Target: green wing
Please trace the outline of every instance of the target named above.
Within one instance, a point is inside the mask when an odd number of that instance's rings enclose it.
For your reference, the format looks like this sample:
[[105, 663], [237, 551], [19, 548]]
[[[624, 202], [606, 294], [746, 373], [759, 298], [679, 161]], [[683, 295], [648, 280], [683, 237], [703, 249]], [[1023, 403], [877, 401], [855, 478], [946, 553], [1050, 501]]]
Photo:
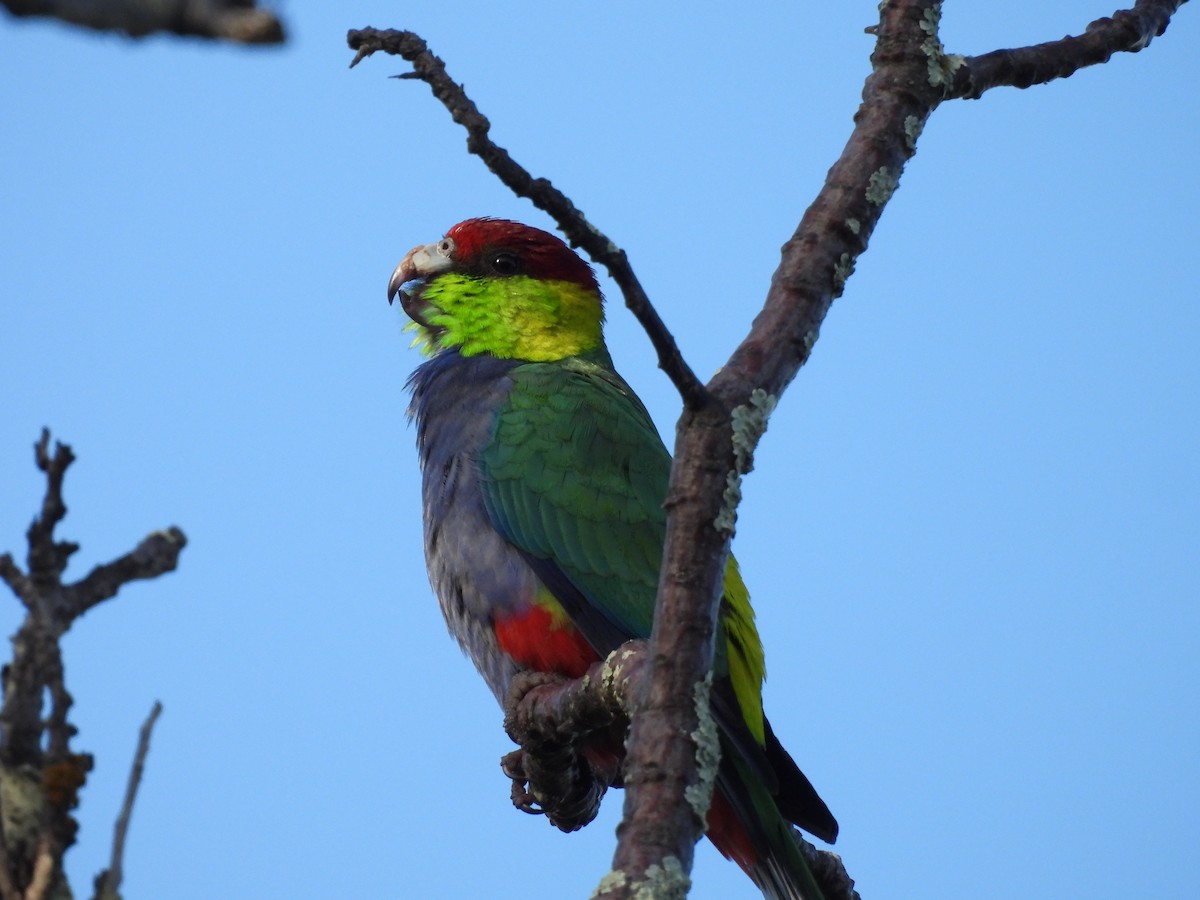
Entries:
[[671, 459], [643, 405], [612, 369], [577, 357], [559, 362], [523, 365], [512, 370], [513, 387], [505, 406], [498, 415], [494, 438], [481, 457], [485, 507], [499, 531], [523, 552], [600, 654], [605, 654], [628, 638], [649, 636], [665, 527], [662, 501], [666, 494]]
[[[514, 387], [498, 417], [494, 438], [480, 458], [484, 479], [485, 506], [497, 529], [520, 549], [599, 654], [605, 655], [630, 638], [650, 635], [665, 532], [665, 500], [671, 460], [644, 406], [629, 387], [605, 362], [573, 358], [561, 362], [523, 365], [511, 371]], [[761, 687], [764, 671], [763, 654], [746, 590], [732, 557], [726, 575], [715, 675], [729, 678], [741, 719], [760, 746], [764, 741]]]
[[[498, 416], [493, 439], [480, 456], [485, 507], [496, 528], [518, 548], [596, 651], [603, 656], [630, 638], [650, 635], [665, 531], [665, 499], [671, 460], [642, 403], [606, 362], [573, 358], [555, 363], [530, 363], [511, 370], [513, 389]], [[726, 568], [714, 662], [713, 711], [722, 731], [728, 763], [722, 765], [722, 788], [745, 821], [756, 822], [765, 847], [797, 872], [807, 872], [796, 850], [781, 811], [792, 821], [828, 841], [836, 838], [837, 824], [809, 782], [771, 732], [762, 710], [763, 653], [747, 591], [732, 555]]]

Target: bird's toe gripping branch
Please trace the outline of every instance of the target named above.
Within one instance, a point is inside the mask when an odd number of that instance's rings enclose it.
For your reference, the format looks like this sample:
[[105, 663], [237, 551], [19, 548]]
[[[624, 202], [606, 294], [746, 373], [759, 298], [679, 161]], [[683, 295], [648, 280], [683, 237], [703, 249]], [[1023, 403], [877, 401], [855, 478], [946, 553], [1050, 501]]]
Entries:
[[552, 825], [567, 833], [588, 825], [597, 815], [602, 797], [610, 786], [620, 785], [624, 735], [628, 727], [631, 696], [640, 677], [644, 655], [644, 641], [631, 641], [590, 667], [578, 680], [537, 672], [520, 673], [512, 683], [505, 704], [505, 730], [521, 748], [502, 757], [501, 768], [511, 780], [513, 804], [526, 813], [546, 815]]

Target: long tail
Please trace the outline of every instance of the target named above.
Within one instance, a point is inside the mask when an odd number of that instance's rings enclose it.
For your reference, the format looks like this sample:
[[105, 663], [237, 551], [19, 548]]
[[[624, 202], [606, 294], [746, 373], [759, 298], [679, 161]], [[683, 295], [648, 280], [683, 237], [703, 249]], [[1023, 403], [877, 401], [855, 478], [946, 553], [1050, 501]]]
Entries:
[[722, 854], [738, 863], [768, 900], [825, 900], [815, 880], [799, 847], [793, 826], [784, 816], [776, 799], [760, 779], [736, 753], [727, 752], [722, 763], [708, 818], [708, 837]]

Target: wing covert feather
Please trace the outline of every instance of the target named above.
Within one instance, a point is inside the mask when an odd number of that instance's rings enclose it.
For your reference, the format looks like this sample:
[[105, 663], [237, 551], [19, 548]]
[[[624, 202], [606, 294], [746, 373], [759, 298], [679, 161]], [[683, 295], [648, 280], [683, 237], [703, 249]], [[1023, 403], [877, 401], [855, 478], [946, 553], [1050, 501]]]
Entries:
[[[665, 524], [661, 500], [666, 494], [671, 459], [645, 409], [627, 385], [611, 370], [578, 359], [563, 363], [522, 365], [511, 371], [514, 386], [498, 418], [494, 437], [480, 458], [487, 512], [503, 535], [532, 558], [551, 562], [625, 639], [649, 635]], [[596, 647], [603, 653], [615, 647]]]

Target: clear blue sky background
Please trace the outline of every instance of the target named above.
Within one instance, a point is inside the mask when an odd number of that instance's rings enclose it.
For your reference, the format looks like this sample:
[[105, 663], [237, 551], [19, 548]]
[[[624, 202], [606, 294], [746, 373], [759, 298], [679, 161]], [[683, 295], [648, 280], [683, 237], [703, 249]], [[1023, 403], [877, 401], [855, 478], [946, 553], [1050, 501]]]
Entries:
[[[569, 837], [511, 809], [497, 759], [510, 748], [492, 699], [446, 633], [422, 568], [417, 469], [403, 383], [418, 360], [383, 289], [400, 255], [468, 216], [491, 214], [551, 225], [465, 154], [463, 135], [423, 85], [387, 79], [405, 64], [380, 56], [349, 72], [345, 30], [368, 25], [419, 30], [493, 121], [495, 138], [535, 172], [550, 177], [623, 246], [697, 371], [714, 372], [747, 329], [786, 240], [845, 142], [867, 68], [876, 3], [771, 3], [741, 15], [725, 4], [284, 4], [292, 41], [282, 50], [251, 50], [161, 38], [137, 43], [45, 23], [0, 21], [0, 296], [0, 547], [18, 552], [43, 489], [30, 449], [43, 424], [76, 449], [63, 536], [83, 543], [69, 575], [128, 550], [150, 530], [178, 523], [191, 539], [177, 574], [131, 588], [92, 613], [64, 640], [79, 748], [98, 755], [69, 869], [81, 894], [104, 864], [138, 729], [155, 698], [165, 702], [127, 850], [125, 895], [133, 900], [233, 897], [585, 897], [609, 865], [620, 794], [591, 828]], [[807, 366], [781, 402], [747, 485], [736, 547], [757, 605], [768, 654], [767, 705], [778, 732], [841, 819], [840, 850], [866, 898], [1191, 896], [1199, 883], [1200, 457], [1196, 235], [1200, 11], [1189, 7], [1150, 49], [1030, 91], [1003, 90], [939, 109]], [[983, 3], [948, 2], [942, 32], [949, 50], [968, 54], [1059, 37], [1112, 10], [1096, 0]], [[679, 403], [608, 282], [613, 355], [669, 435]], [[701, 846], [694, 898], [756, 897], [739, 870]], [[0, 600], [0, 632], [12, 633], [19, 606]]]

